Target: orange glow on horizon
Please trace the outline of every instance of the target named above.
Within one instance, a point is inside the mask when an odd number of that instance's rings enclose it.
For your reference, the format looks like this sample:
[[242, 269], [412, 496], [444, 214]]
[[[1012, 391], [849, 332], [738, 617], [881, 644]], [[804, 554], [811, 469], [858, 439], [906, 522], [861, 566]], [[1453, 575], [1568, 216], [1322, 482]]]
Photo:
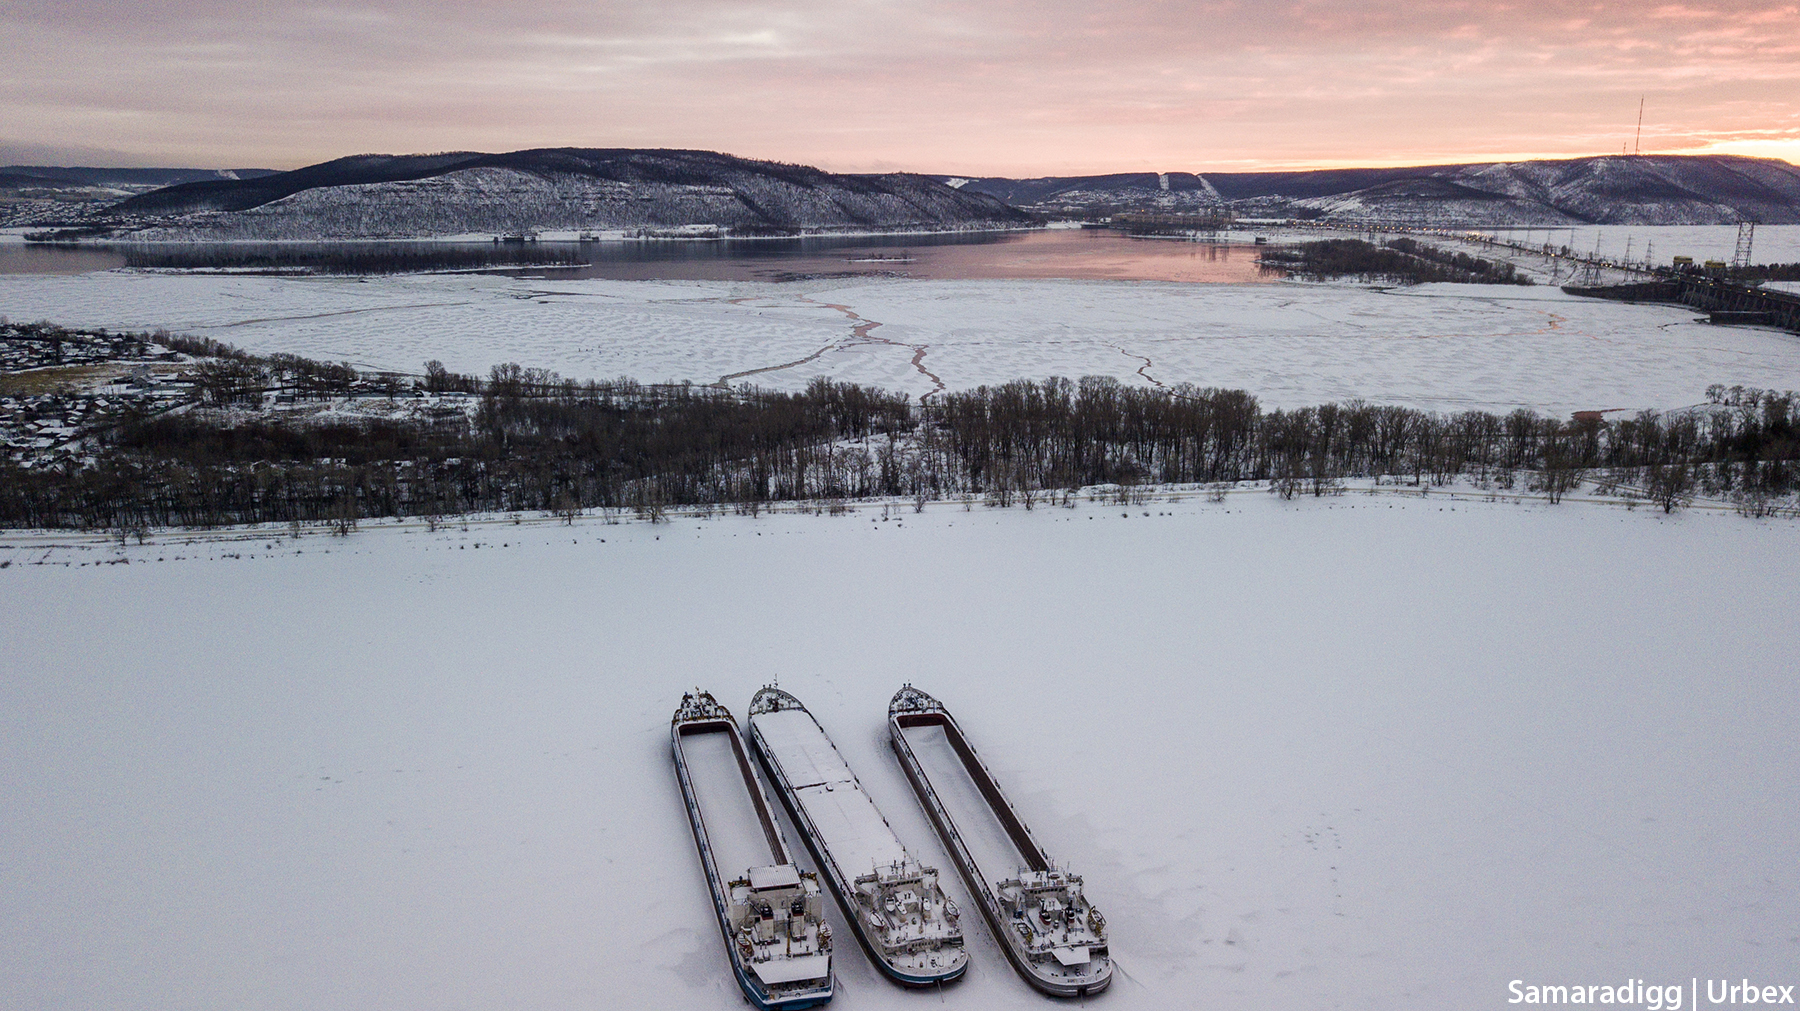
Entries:
[[6, 15], [7, 48], [23, 71], [0, 80], [0, 162], [293, 168], [359, 152], [506, 151], [534, 147], [699, 148], [854, 172], [904, 171], [1011, 177], [1157, 171], [1280, 171], [1559, 159], [1635, 150], [1639, 102], [1644, 102], [1642, 153], [1732, 153], [1800, 162], [1800, 7], [1787, 0], [1741, 0], [1727, 18], [1683, 3], [1649, 8], [1619, 0], [1591, 0], [1574, 21], [1567, 5], [1540, 0], [1491, 7], [1376, 0], [1336, 5], [1313, 0], [1119, 0], [1098, 10], [1082, 0], [1026, 0], [996, 5], [910, 0], [904, 10], [858, 0], [539, 0], [527, 6], [480, 0], [309, 0], [305, 6], [202, 0], [13, 0]]

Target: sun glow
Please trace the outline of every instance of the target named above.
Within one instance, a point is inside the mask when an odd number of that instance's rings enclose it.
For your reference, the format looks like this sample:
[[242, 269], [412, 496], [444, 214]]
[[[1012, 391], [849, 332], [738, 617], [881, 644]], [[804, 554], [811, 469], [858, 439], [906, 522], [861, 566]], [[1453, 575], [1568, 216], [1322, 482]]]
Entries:
[[1729, 154], [1780, 159], [1800, 166], [1800, 138], [1753, 138], [1715, 141], [1693, 151], [1681, 153], [1702, 154]]

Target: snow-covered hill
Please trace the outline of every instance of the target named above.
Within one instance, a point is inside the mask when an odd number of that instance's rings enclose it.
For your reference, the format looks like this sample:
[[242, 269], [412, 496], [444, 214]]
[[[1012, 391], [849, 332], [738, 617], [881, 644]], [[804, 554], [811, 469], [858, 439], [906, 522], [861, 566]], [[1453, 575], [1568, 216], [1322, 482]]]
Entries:
[[1778, 160], [1728, 156], [1671, 156], [1651, 155], [1383, 169], [1359, 169], [1272, 173], [1145, 173], [1108, 176], [965, 180], [962, 191], [988, 193], [1028, 209], [1051, 213], [1121, 209], [1184, 210], [1200, 206], [1228, 205], [1245, 214], [1316, 216], [1331, 220], [1373, 219], [1447, 225], [1502, 225], [1629, 224], [1634, 225], [1729, 224], [1744, 220], [1772, 223], [1800, 223], [1800, 168]]
[[498, 155], [368, 156], [345, 159], [253, 180], [217, 180], [170, 187], [119, 203], [111, 226], [136, 238], [256, 239], [393, 238], [562, 231], [654, 230], [713, 226], [721, 234], [792, 234], [806, 232], [881, 230], [944, 230], [1026, 226], [1034, 219], [987, 194], [961, 191], [917, 174], [835, 175], [809, 167], [747, 160], [710, 152], [550, 149]]

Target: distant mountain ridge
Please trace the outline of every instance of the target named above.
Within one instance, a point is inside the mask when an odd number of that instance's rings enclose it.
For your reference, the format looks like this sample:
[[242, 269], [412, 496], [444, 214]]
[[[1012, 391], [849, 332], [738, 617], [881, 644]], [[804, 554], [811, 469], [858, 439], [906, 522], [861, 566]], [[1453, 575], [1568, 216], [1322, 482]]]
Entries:
[[962, 190], [991, 194], [1018, 207], [1044, 214], [1074, 214], [1126, 210], [1188, 210], [1225, 205], [1246, 215], [1299, 216], [1344, 221], [1377, 220], [1437, 225], [1726, 224], [1747, 220], [1771, 223], [1800, 223], [1800, 168], [1783, 161], [1727, 155], [1641, 155], [1500, 163], [1257, 173], [1142, 173], [1029, 179], [937, 177]]
[[1335, 221], [1483, 227], [1514, 225], [1800, 223], [1800, 169], [1786, 162], [1737, 156], [1613, 156], [1524, 162], [1254, 173], [1137, 173], [1020, 179], [894, 174], [836, 174], [809, 167], [694, 150], [547, 148], [501, 153], [457, 152], [417, 155], [357, 155], [289, 171], [8, 166], [0, 169], [0, 225], [34, 227], [64, 238], [272, 240], [415, 238], [528, 233], [674, 235], [783, 235], [867, 231], [931, 231], [1028, 227], [1052, 216], [1089, 217], [1120, 211], [1190, 212], [1224, 207], [1243, 217], [1294, 217]]
[[246, 179], [273, 173], [269, 169], [128, 168], [28, 165], [0, 166], [0, 227], [77, 224], [123, 199], [172, 185], [203, 180]]
[[0, 188], [25, 185], [44, 186], [90, 186], [163, 187], [204, 180], [231, 179], [248, 179], [275, 174], [276, 170], [266, 169], [124, 168], [58, 166], [8, 165], [0, 168]]
[[706, 151], [554, 148], [496, 154], [457, 152], [427, 155], [360, 155], [255, 178], [191, 181], [132, 197], [107, 208], [105, 224], [117, 233], [143, 238], [292, 239], [304, 238], [380, 238], [563, 231], [657, 230], [713, 226], [719, 234], [777, 235], [864, 230], [937, 230], [1030, 226], [1037, 219], [987, 194], [959, 191], [925, 175], [838, 175], [807, 166], [752, 160]]

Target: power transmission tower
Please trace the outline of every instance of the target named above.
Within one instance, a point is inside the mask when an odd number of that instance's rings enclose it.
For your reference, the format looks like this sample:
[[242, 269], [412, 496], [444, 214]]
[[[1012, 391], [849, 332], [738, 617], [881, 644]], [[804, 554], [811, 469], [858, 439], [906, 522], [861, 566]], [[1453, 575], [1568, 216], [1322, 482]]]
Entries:
[[1754, 222], [1744, 221], [1739, 223], [1735, 249], [1731, 264], [1732, 268], [1747, 268], [1751, 263], [1754, 232]]
[[1597, 231], [1593, 251], [1585, 260], [1581, 269], [1577, 283], [1582, 286], [1591, 287], [1598, 286], [1602, 278], [1601, 270], [1599, 264], [1599, 255], [1601, 240], [1601, 235]]

